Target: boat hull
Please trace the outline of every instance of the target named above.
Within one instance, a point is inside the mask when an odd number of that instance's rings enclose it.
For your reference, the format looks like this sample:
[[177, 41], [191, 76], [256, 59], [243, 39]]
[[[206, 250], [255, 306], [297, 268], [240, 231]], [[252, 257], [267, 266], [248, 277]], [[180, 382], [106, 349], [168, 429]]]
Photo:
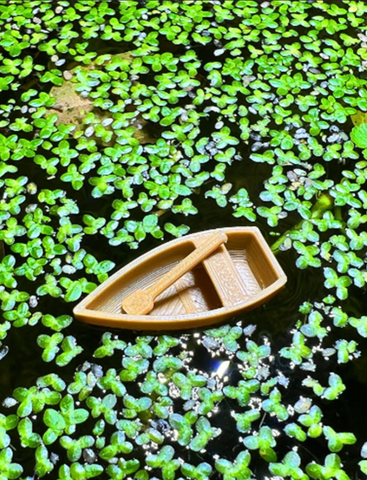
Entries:
[[[232, 227], [202, 232], [171, 241], [138, 258], [117, 272], [75, 307], [74, 314], [77, 319], [87, 323], [112, 328], [136, 330], [162, 331], [180, 330], [213, 325], [255, 308], [274, 297], [286, 284], [287, 278], [258, 229], [254, 227]], [[224, 232], [228, 238], [227, 244], [219, 249], [201, 264], [179, 280], [156, 299], [155, 307], [149, 315], [129, 315], [122, 312], [121, 301], [136, 290], [146, 288], [152, 285], [166, 272], [188, 255], [202, 242], [215, 231]]]

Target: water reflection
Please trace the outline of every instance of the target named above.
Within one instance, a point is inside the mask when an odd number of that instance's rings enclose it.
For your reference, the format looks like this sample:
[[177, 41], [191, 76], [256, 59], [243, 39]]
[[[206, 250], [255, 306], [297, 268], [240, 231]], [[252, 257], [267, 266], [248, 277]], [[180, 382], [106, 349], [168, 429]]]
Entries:
[[227, 371], [231, 362], [229, 361], [224, 361], [222, 362], [221, 362], [216, 371], [215, 374], [218, 378], [222, 379]]

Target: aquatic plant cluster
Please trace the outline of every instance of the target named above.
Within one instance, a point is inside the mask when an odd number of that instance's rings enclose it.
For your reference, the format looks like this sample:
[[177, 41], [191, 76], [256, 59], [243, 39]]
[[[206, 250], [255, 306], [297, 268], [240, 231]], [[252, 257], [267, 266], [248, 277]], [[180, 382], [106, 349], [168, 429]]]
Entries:
[[[0, 244], [3, 249], [0, 266], [0, 364], [15, 366], [28, 347], [35, 368], [29, 375], [0, 373], [3, 404], [0, 415], [0, 480], [42, 478], [84, 480], [91, 478], [151, 480], [280, 478], [349, 480], [367, 473], [367, 445], [329, 412], [338, 412], [347, 394], [346, 369], [366, 360], [367, 316], [365, 311], [367, 223], [367, 5], [362, 1], [140, 1], [0, 1]], [[144, 248], [200, 228], [205, 225], [258, 224], [289, 274], [312, 279], [316, 286], [287, 304], [292, 284], [282, 298], [288, 310], [277, 315], [278, 303], [218, 328], [175, 335], [129, 335], [125, 332], [104, 332], [72, 321], [72, 307], [132, 256], [130, 249]], [[261, 324], [273, 325], [272, 335], [264, 335]], [[258, 329], [248, 323], [258, 319]]]

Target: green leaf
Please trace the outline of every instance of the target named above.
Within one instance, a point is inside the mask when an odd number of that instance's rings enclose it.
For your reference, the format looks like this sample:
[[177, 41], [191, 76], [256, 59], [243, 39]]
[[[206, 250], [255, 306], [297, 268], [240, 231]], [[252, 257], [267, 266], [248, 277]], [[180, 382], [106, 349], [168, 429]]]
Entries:
[[77, 281], [73, 282], [71, 286], [69, 287], [65, 296], [65, 301], [69, 303], [74, 302], [78, 300], [82, 294], [82, 288], [79, 282]]
[[359, 465], [362, 472], [367, 475], [367, 460], [362, 460], [364, 461], [360, 461], [358, 465]]
[[70, 422], [73, 424], [77, 424], [84, 423], [87, 419], [89, 417], [89, 413], [88, 410], [84, 409], [78, 409], [74, 411], [73, 411], [70, 416]]
[[251, 450], [260, 448], [259, 447], [259, 437], [257, 436], [248, 436], [250, 437], [246, 437], [244, 441], [245, 446]]
[[60, 413], [53, 409], [46, 409], [44, 415], [43, 420], [45, 424], [45, 425], [52, 429], [59, 430], [64, 430], [66, 426], [66, 423], [63, 417]]
[[351, 139], [355, 144], [357, 147], [362, 148], [367, 148], [367, 123], [362, 123], [362, 124], [353, 128], [351, 132]]

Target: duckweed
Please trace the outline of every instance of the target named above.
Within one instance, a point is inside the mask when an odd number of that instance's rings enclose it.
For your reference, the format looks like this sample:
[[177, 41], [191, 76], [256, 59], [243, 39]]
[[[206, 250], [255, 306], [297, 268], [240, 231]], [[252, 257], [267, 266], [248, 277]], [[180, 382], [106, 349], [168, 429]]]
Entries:
[[[345, 403], [353, 402], [353, 382], [363, 391], [367, 320], [365, 313], [367, 222], [367, 69], [366, 2], [213, 0], [191, 1], [0, 1], [0, 310], [0, 359], [4, 366], [0, 422], [0, 479], [52, 478], [78, 480], [93, 478], [150, 480], [280, 478], [349, 480], [367, 472], [362, 413], [357, 409], [348, 425]], [[206, 227], [257, 224], [289, 276], [287, 291], [267, 306], [220, 327], [174, 335], [142, 336], [119, 331], [103, 332], [73, 321], [72, 306], [142, 250]]]

